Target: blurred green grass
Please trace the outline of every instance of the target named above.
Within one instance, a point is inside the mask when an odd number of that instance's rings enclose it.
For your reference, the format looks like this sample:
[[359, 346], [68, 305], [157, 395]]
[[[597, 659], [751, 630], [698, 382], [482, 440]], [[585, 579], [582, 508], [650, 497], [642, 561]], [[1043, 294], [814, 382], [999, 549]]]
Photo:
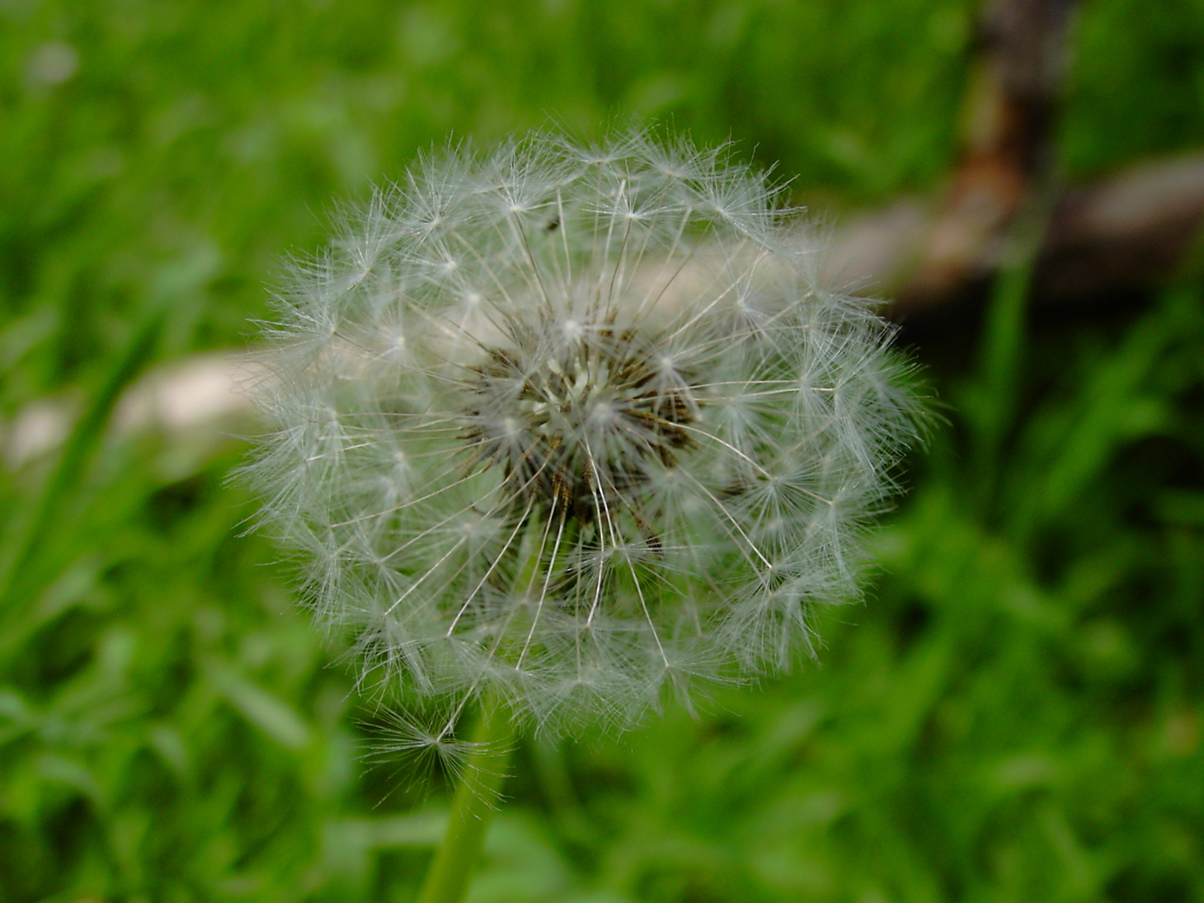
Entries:
[[[450, 133], [483, 141], [554, 119], [586, 135], [632, 114], [660, 119], [704, 142], [738, 138], [738, 154], [779, 166], [801, 194], [854, 208], [937, 187], [954, 152], [974, 3], [939, 0], [836, 4], [520, 2], [486, 12], [466, 0], [421, 4], [74, 2], [0, 5], [0, 418], [60, 393], [80, 400], [84, 415], [58, 455], [0, 475], [0, 900], [407, 900], [437, 837], [444, 792], [410, 783], [405, 764], [370, 766], [361, 757], [382, 726], [354, 694], [351, 675], [292, 606], [288, 569], [264, 540], [240, 535], [253, 503], [224, 479], [244, 451], [238, 443], [181, 445], [106, 431], [119, 390], [152, 364], [244, 342], [286, 252], [307, 253], [324, 243], [332, 201], [354, 201]], [[675, 710], [624, 737], [526, 745], [473, 900], [655, 901], [1204, 900], [1204, 425], [1204, 288], [1197, 265], [1128, 310], [1031, 317], [1019, 359], [1006, 363], [1016, 405], [983, 407], [980, 372], [920, 346], [951, 419], [907, 477], [913, 491], [876, 540], [883, 567], [870, 604], [825, 615], [822, 664], [753, 691], [719, 693], [699, 719]], [[1098, 0], [1081, 17], [1061, 152], [1071, 178], [1204, 142], [1204, 7], [1196, 0], [1165, 0], [1155, 17], [1134, 0]]]

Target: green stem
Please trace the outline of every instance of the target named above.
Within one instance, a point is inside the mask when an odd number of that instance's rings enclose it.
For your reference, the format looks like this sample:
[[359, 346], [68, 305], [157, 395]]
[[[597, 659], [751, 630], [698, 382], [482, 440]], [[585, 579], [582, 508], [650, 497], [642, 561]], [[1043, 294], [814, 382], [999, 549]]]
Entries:
[[446, 835], [431, 865], [417, 903], [458, 903], [464, 898], [472, 872], [480, 857], [486, 832], [498, 801], [514, 736], [513, 724], [505, 707], [494, 694], [482, 694], [477, 724], [471, 738], [472, 750], [455, 792]]

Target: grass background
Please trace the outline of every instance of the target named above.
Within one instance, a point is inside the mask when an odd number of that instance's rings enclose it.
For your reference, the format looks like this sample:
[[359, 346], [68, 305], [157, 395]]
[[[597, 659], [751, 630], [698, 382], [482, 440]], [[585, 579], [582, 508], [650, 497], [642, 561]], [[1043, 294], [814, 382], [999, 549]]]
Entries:
[[[976, 5], [962, 0], [859, 0], [843, 3], [519, 0], [511, 4], [79, 0], [3, 0], [0, 16], [0, 419], [51, 396], [75, 400], [81, 419], [58, 453], [0, 476], [0, 901], [410, 900], [440, 830], [446, 787], [415, 782], [405, 763], [367, 764], [363, 747], [382, 735], [353, 693], [351, 675], [291, 605], [289, 575], [263, 539], [238, 535], [252, 501], [224, 480], [245, 449], [210, 437], [116, 436], [106, 425], [120, 390], [151, 365], [245, 343], [284, 255], [321, 248], [333, 202], [354, 202], [450, 133], [488, 141], [552, 119], [588, 136], [633, 114], [667, 121], [704, 143], [735, 137], [739, 154], [794, 176], [800, 199], [821, 201], [834, 215], [939, 187], [955, 152]], [[493, 901], [1179, 901], [1204, 900], [1204, 280], [1197, 264], [1148, 297], [1028, 317], [1023, 343], [988, 374], [974, 349], [993, 341], [968, 319], [912, 336], [951, 421], [911, 469], [912, 490], [874, 542], [884, 567], [867, 606], [838, 609], [823, 622], [823, 664], [750, 692], [722, 694], [698, 720], [676, 710], [625, 736], [524, 744], [472, 901]], [[1060, 154], [1069, 178], [1089, 177], [1146, 156], [1204, 145], [1204, 5], [1197, 0], [1095, 0], [1079, 19]]]

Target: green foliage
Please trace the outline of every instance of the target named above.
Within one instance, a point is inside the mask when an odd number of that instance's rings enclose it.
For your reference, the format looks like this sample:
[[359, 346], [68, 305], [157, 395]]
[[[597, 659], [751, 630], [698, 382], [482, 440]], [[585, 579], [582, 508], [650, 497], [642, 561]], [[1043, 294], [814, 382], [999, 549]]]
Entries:
[[[120, 436], [108, 428], [120, 390], [151, 363], [241, 342], [247, 317], [262, 315], [281, 251], [312, 249], [329, 230], [319, 217], [332, 198], [358, 196], [451, 132], [489, 139], [554, 118], [591, 135], [607, 117], [660, 116], [704, 143], [736, 137], [739, 152], [799, 174], [796, 189], [862, 203], [937, 183], [953, 146], [973, 5], [968, 2], [605, 4], [529, 0], [487, 13], [467, 0], [428, 4], [45, 2], [0, 6], [0, 418], [52, 394], [77, 401], [76, 428], [48, 459], [0, 471], [0, 901], [412, 899], [443, 822], [444, 787], [411, 781], [410, 763], [368, 765], [363, 752], [388, 733], [388, 717], [364, 709], [347, 668], [292, 603], [289, 567], [263, 539], [240, 536], [253, 503], [224, 479], [243, 453], [240, 443]], [[644, 901], [1204, 900], [1204, 296], [1197, 271], [1152, 300], [1121, 311], [1026, 317], [1017, 340], [956, 338], [1002, 351], [984, 371], [949, 362], [935, 341], [920, 348], [950, 419], [909, 475], [912, 493], [875, 542], [884, 568], [872, 603], [827, 616], [821, 666], [757, 689], [721, 690], [696, 718], [675, 710], [624, 736], [553, 745], [530, 739], [518, 750], [511, 804], [496, 817], [472, 900]], [[1084, 9], [1064, 141], [1071, 172], [1094, 171], [1200, 141], [1201, 9], [1185, 0], [1145, 17], [1127, 0], [1101, 0]]]

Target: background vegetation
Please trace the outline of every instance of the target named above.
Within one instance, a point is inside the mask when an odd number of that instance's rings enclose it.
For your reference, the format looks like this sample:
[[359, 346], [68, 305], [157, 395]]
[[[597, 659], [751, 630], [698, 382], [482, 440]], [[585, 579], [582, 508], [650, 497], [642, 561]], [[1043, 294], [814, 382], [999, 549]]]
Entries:
[[[290, 602], [290, 575], [265, 540], [238, 535], [252, 502], [225, 479], [245, 448], [211, 436], [119, 436], [108, 426], [119, 390], [154, 364], [245, 343], [284, 255], [320, 248], [333, 200], [353, 202], [450, 133], [483, 141], [553, 119], [587, 135], [632, 114], [663, 119], [702, 142], [737, 138], [739, 153], [793, 176], [800, 197], [843, 211], [938, 187], [954, 153], [976, 4], [963, 0], [859, 0], [841, 3], [520, 0], [514, 4], [137, 0], [6, 0], [0, 13], [0, 420], [51, 397], [75, 400], [80, 418], [56, 453], [0, 473], [0, 901], [409, 900], [440, 830], [444, 785], [415, 782], [408, 765], [361, 758], [386, 730], [353, 693], [351, 675]], [[948, 423], [911, 471], [912, 490], [876, 541], [884, 566], [868, 605], [838, 609], [823, 622], [823, 662], [754, 691], [722, 693], [698, 719], [674, 710], [635, 733], [520, 748], [510, 804], [498, 817], [473, 901], [1204, 901], [1204, 279], [1191, 265], [1153, 296], [1029, 317], [1022, 347], [985, 376], [975, 348], [991, 340], [967, 315], [906, 332], [947, 406]], [[1080, 19], [1060, 154], [1071, 178], [1090, 176], [1144, 156], [1204, 144], [1204, 6], [1197, 0], [1095, 0]]]

